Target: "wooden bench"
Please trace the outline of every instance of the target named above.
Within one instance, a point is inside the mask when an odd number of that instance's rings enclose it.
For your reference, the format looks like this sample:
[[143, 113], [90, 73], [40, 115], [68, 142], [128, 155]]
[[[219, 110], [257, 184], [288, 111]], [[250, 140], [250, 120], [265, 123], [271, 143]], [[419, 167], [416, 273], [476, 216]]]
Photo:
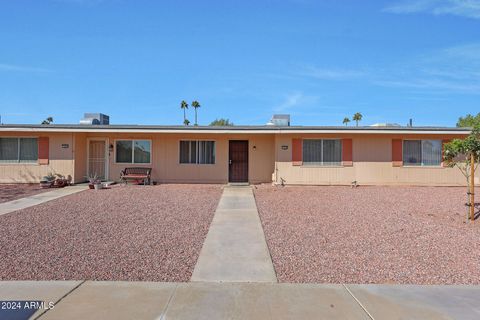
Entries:
[[138, 182], [143, 181], [144, 186], [145, 185], [150, 184], [151, 178], [151, 174], [152, 168], [136, 167], [132, 167], [130, 168], [126, 168], [123, 170], [121, 172], [120, 180], [126, 184], [128, 180], [134, 180]]

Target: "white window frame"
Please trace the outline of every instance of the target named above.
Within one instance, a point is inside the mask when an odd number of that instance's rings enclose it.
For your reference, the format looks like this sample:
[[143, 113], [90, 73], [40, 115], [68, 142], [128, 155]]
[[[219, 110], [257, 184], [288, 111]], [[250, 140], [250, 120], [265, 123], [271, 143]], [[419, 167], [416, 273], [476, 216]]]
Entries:
[[[440, 141], [443, 150], [443, 143], [441, 139], [403, 139], [402, 142], [402, 165], [403, 167], [412, 168], [443, 168], [442, 165], [443, 160], [441, 157], [440, 162], [438, 165], [424, 165], [423, 160], [423, 141]], [[405, 164], [404, 158], [404, 154], [405, 146], [404, 147], [405, 141], [421, 141], [421, 157], [422, 157], [419, 165], [413, 165]]]
[[0, 136], [0, 138], [13, 139], [17, 139], [17, 161], [15, 162], [4, 162], [0, 159], [0, 165], [33, 165], [38, 164], [38, 159], [39, 161], [38, 154], [38, 150], [37, 153], [37, 160], [33, 160], [30, 162], [20, 162], [20, 139], [37, 139], [37, 150], [38, 148], [38, 141], [39, 137], [37, 136]]
[[[132, 164], [140, 166], [145, 165], [151, 165], [153, 162], [153, 146], [152, 139], [123, 139], [119, 138], [114, 140], [114, 152], [115, 164], [122, 165], [127, 165]], [[137, 141], [149, 141], [150, 143], [150, 162], [148, 163], [138, 163], [134, 162], [134, 150], [135, 152], [134, 146], [134, 142]], [[132, 162], [117, 162], [117, 141], [131, 141], [132, 143]]]
[[[177, 145], [178, 145], [178, 164], [183, 165], [215, 165], [217, 160], [217, 151], [216, 153], [217, 145], [217, 140], [213, 139], [180, 139]], [[186, 141], [190, 142], [191, 141], [195, 141], [196, 143], [204, 141], [209, 142], [214, 142], [213, 152], [214, 158], [214, 162], [212, 163], [199, 163], [198, 143], [197, 146], [197, 151], [195, 157], [197, 162], [193, 163], [182, 163], [180, 162], [181, 156], [181, 150], [180, 145], [182, 141]]]
[[[308, 138], [306, 139], [302, 139], [302, 166], [311, 167], [343, 167], [342, 163], [343, 155], [343, 142], [341, 138]], [[321, 157], [322, 161], [319, 165], [319, 163], [314, 163], [310, 164], [310, 162], [305, 162], [303, 158], [303, 147], [304, 149], [303, 142], [305, 140], [321, 140]], [[323, 141], [326, 141], [324, 140], [329, 140], [340, 141], [341, 145], [340, 152], [340, 160], [338, 165], [334, 164], [324, 164], [323, 157], [324, 148], [323, 147]]]

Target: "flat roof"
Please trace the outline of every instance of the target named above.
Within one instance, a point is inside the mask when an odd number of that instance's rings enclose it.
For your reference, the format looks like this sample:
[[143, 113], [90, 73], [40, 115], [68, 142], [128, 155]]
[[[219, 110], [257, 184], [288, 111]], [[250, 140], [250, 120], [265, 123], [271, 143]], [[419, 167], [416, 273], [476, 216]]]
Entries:
[[254, 133], [258, 134], [275, 133], [279, 134], [284, 133], [347, 133], [380, 134], [396, 134], [400, 133], [415, 134], [456, 134], [467, 135], [471, 132], [471, 128], [445, 127], [430, 127], [424, 126], [420, 127], [378, 126], [275, 126], [266, 125], [256, 126], [199, 126], [167, 125], [96, 125], [62, 124], [39, 125], [27, 124], [2, 124], [0, 127], [0, 132], [4, 132], [8, 131], [13, 132], [93, 132], [116, 133], [215, 133], [219, 134], [230, 133], [241, 134]]

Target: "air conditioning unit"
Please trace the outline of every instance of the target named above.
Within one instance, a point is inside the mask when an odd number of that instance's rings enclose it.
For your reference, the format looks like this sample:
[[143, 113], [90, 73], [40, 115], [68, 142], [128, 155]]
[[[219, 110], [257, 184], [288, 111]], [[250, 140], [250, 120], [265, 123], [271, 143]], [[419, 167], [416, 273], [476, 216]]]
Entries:
[[80, 124], [83, 125], [109, 125], [109, 116], [101, 113], [84, 113], [84, 118], [80, 120]]
[[290, 115], [288, 114], [274, 114], [271, 119], [266, 125], [275, 126], [290, 126]]

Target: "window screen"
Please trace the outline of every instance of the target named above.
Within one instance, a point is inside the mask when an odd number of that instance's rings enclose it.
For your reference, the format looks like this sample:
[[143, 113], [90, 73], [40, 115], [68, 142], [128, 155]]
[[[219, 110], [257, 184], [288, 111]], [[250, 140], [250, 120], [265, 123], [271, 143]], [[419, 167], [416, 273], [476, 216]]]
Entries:
[[442, 159], [442, 145], [441, 140], [404, 140], [403, 145], [403, 161], [404, 165], [411, 166], [440, 166]]
[[116, 163], [123, 163], [146, 164], [151, 163], [151, 142], [148, 140], [116, 140]]
[[202, 141], [190, 140], [188, 141], [180, 141], [180, 163], [185, 164], [215, 164], [215, 141]]
[[303, 142], [303, 163], [306, 165], [341, 165], [342, 145], [341, 140], [337, 139], [304, 139]]
[[150, 163], [150, 159], [151, 151], [150, 141], [144, 140], [135, 140], [134, 143], [134, 163], [140, 163], [138, 164], [145, 163]]
[[38, 138], [0, 138], [0, 162], [5, 163], [36, 163], [38, 160]]

